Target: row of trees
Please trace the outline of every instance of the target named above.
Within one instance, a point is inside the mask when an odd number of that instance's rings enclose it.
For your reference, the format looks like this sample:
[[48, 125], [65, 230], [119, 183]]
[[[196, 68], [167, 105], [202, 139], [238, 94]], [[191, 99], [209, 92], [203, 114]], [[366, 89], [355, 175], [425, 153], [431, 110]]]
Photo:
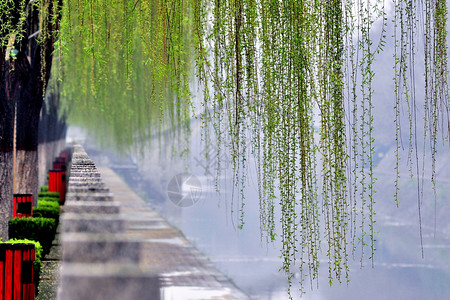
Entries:
[[[0, 237], [5, 241], [8, 237], [8, 219], [12, 217], [12, 199], [13, 193], [32, 193], [36, 204], [39, 181], [38, 166], [38, 148], [39, 142], [49, 142], [61, 137], [61, 132], [55, 132], [56, 128], [65, 127], [54, 106], [58, 100], [57, 95], [50, 95], [45, 106], [43, 100], [49, 80], [55, 42], [57, 38], [60, 16], [59, 11], [63, 1], [29, 1], [17, 0], [13, 1], [1, 0], [0, 5], [0, 113]], [[45, 153], [41, 153], [41, 158], [45, 158]], [[40, 119], [44, 121], [40, 125]], [[42, 110], [43, 105], [46, 109]]]

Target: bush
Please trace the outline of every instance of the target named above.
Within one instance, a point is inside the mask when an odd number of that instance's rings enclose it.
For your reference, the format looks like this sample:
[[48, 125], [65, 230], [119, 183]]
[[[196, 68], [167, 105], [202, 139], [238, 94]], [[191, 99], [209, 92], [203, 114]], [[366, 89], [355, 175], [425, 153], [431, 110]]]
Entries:
[[7, 243], [31, 243], [35, 245], [36, 253], [36, 258], [33, 265], [33, 280], [35, 284], [35, 290], [38, 291], [38, 287], [40, 279], [40, 272], [42, 264], [41, 260], [42, 258], [42, 252], [43, 250], [41, 244], [37, 241], [26, 239], [11, 239], [6, 242]]
[[38, 218], [51, 218], [55, 220], [55, 225], [58, 226], [59, 221], [60, 211], [59, 206], [47, 206], [39, 204], [38, 206], [33, 209], [33, 217]]
[[54, 198], [44, 197], [40, 197], [42, 198], [38, 198], [38, 206], [41, 203], [46, 203], [50, 202], [58, 205], [59, 207], [60, 203], [59, 198]]
[[40, 192], [48, 192], [48, 186], [44, 185], [42, 186], [40, 186]]
[[45, 192], [42, 191], [38, 193], [38, 198], [55, 198], [59, 199], [60, 195], [59, 197], [59, 192], [47, 192], [49, 191]]
[[43, 199], [39, 199], [38, 202], [38, 206], [43, 207], [53, 207], [59, 209], [60, 207], [59, 201], [56, 201], [52, 198], [45, 198]]
[[9, 220], [9, 234], [10, 238], [17, 239], [27, 239], [32, 240], [39, 241], [42, 246], [44, 256], [48, 253], [51, 247], [56, 231], [56, 222], [53, 218], [31, 217], [25, 218], [17, 218]]

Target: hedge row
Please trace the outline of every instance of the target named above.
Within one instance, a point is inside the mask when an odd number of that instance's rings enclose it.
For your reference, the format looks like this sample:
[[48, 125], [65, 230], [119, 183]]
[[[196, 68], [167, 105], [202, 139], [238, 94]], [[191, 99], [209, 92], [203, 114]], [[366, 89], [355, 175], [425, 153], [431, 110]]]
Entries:
[[[59, 193], [51, 192], [40, 192], [38, 198], [38, 206], [33, 209], [33, 217], [23, 218], [18, 218], [9, 220], [9, 238], [34, 240], [40, 242], [43, 249], [43, 255], [47, 254], [51, 247], [59, 221], [60, 210], [59, 197]], [[41, 187], [41, 190], [46, 190], [46, 187]]]
[[58, 192], [48, 192], [48, 186], [41, 186], [41, 190], [38, 195], [38, 206], [33, 209], [33, 217], [19, 218], [9, 219], [9, 234], [10, 240], [6, 243], [31, 243], [35, 244], [36, 254], [36, 259], [33, 266], [34, 271], [33, 274], [36, 291], [40, 281], [41, 259], [43, 257], [49, 252], [56, 233], [56, 229], [59, 222], [60, 211], [59, 194]]
[[51, 247], [56, 231], [56, 220], [52, 218], [34, 217], [28, 217], [24, 218], [17, 218], [9, 220], [9, 234], [10, 238], [17, 239], [27, 239], [37, 241], [40, 243], [43, 249], [43, 255], [45, 256], [49, 251]]
[[47, 192], [49, 191], [43, 192], [42, 191], [38, 193], [38, 199], [43, 198], [55, 198], [59, 199], [59, 192]]

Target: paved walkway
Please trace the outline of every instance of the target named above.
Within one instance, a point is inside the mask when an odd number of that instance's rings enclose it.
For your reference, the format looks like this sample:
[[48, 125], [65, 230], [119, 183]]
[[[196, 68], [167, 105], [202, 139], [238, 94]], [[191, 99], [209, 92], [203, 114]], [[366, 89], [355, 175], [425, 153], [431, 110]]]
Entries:
[[42, 263], [40, 277], [40, 282], [38, 288], [39, 292], [35, 300], [51, 300], [56, 299], [59, 281], [59, 272], [61, 264], [61, 248], [59, 238], [59, 232], [58, 230], [49, 253], [45, 257], [41, 259]]
[[209, 260], [189, 243], [181, 232], [171, 226], [128, 187], [126, 183], [109, 168], [99, 168], [103, 180], [114, 195], [114, 200], [121, 203], [121, 213], [126, 221], [126, 233], [131, 237], [135, 237], [144, 240], [141, 266], [143, 270], [153, 274], [158, 274], [160, 287], [160, 299], [168, 300], [209, 299], [249, 299], [246, 295], [242, 292], [226, 277], [215, 268]]

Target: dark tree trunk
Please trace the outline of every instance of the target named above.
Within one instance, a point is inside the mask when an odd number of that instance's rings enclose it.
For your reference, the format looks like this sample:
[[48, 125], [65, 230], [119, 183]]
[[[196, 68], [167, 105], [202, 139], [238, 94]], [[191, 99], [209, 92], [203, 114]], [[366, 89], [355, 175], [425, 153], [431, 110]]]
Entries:
[[[58, 25], [60, 16], [58, 16], [56, 22], [51, 14], [47, 14], [48, 22], [40, 22], [38, 7], [27, 2], [26, 7], [22, 6], [22, 1], [14, 0], [8, 2], [8, 12], [0, 20], [0, 36], [3, 40], [0, 49], [0, 198], [0, 236], [5, 241], [8, 237], [8, 221], [12, 216], [13, 177], [18, 192], [30, 192], [36, 195], [38, 178], [37, 150], [38, 146], [38, 125], [44, 90], [50, 74], [53, 47], [57, 33]], [[16, 145], [18, 150], [15, 171], [13, 165], [14, 117], [16, 107], [17, 107], [16, 130], [17, 136]], [[52, 5], [62, 6], [62, 1], [41, 0], [42, 5], [47, 6], [47, 11], [59, 11], [53, 9]], [[12, 31], [17, 30], [20, 23], [24, 26], [24, 37], [20, 40], [15, 39], [21, 35], [14, 35]], [[38, 31], [50, 34], [38, 44], [36, 40]], [[41, 61], [45, 62], [44, 77], [41, 73]], [[21, 15], [26, 10], [26, 19], [22, 24]], [[39, 24], [48, 24], [46, 30], [41, 29]], [[4, 45], [5, 39], [9, 42], [8, 47]], [[7, 52], [13, 48], [12, 56]], [[45, 51], [41, 52], [41, 46]]]
[[[16, 153], [14, 187], [15, 193], [29, 193], [33, 194], [33, 202], [37, 204], [38, 180], [38, 155], [37, 151], [39, 116], [42, 105], [42, 95], [43, 89], [42, 84], [37, 77], [40, 77], [40, 67], [37, 71], [36, 68], [40, 66], [39, 62], [31, 68], [26, 57], [20, 53], [15, 62], [20, 62], [20, 68], [18, 63], [14, 72], [19, 72], [22, 83], [25, 87], [23, 92], [17, 100], [16, 143]], [[25, 75], [25, 72], [30, 75], [28, 79]]]
[[13, 101], [9, 97], [9, 92], [7, 88], [10, 83], [5, 81], [9, 79], [8, 72], [8, 68], [5, 62], [5, 49], [0, 47], [0, 80], [1, 84], [0, 89], [0, 236], [4, 241], [8, 239], [8, 221], [12, 216], [13, 178], [13, 120], [14, 112]]
[[12, 216], [12, 210], [13, 188], [13, 178], [12, 174], [13, 164], [13, 151], [4, 151], [4, 149], [0, 149], [0, 183], [1, 181], [0, 190], [0, 237], [4, 241], [8, 240], [8, 221]]
[[39, 125], [39, 143], [38, 147], [39, 157], [39, 184], [43, 186], [46, 182], [46, 171], [52, 168], [53, 159], [62, 151], [65, 145], [65, 140], [67, 129], [65, 113], [62, 115], [58, 115], [59, 99], [58, 87], [54, 91], [52, 84], [49, 84], [49, 89], [46, 95], [46, 99], [43, 105]]
[[19, 53], [16, 58], [5, 61], [4, 57], [6, 53], [2, 52], [0, 58], [2, 62], [1, 65], [2, 70], [1, 74], [1, 101], [0, 119], [2, 123], [0, 131], [0, 157], [1, 179], [0, 209], [1, 215], [0, 219], [1, 231], [1, 235], [3, 239], [7, 239], [8, 233], [8, 221], [12, 216], [13, 172], [13, 152], [14, 130], [14, 107], [18, 100], [23, 97], [24, 91], [29, 79], [29, 65], [27, 59], [23, 54]]
[[[38, 142], [38, 133], [40, 112], [42, 107], [45, 89], [49, 80], [52, 63], [52, 55], [57, 29], [55, 23], [48, 22], [48, 27], [46, 31], [52, 33], [51, 37], [37, 44], [35, 30], [39, 29], [42, 33], [42, 28], [38, 28], [39, 22], [39, 14], [35, 9], [31, 9], [28, 13], [27, 20], [28, 25], [27, 30], [27, 37], [34, 36], [34, 38], [24, 38], [21, 42], [19, 48], [19, 54], [22, 58], [22, 53], [26, 54], [23, 64], [28, 66], [29, 72], [29, 78], [21, 77], [24, 81], [24, 90], [21, 96], [17, 101], [16, 148], [17, 149], [15, 167], [15, 191], [22, 193], [29, 193], [33, 194], [33, 204], [37, 205], [37, 194], [39, 185]], [[48, 11], [52, 11], [53, 1], [49, 1], [49, 6]], [[44, 64], [46, 70], [42, 70], [42, 61]]]
[[[33, 204], [37, 205], [38, 179], [38, 131], [40, 111], [42, 107], [43, 97], [43, 83], [41, 79], [40, 64], [36, 61], [30, 73], [30, 78], [22, 96], [17, 101], [16, 141], [15, 184], [15, 192], [20, 193], [29, 193], [33, 194]], [[39, 53], [39, 46], [35, 51]]]

